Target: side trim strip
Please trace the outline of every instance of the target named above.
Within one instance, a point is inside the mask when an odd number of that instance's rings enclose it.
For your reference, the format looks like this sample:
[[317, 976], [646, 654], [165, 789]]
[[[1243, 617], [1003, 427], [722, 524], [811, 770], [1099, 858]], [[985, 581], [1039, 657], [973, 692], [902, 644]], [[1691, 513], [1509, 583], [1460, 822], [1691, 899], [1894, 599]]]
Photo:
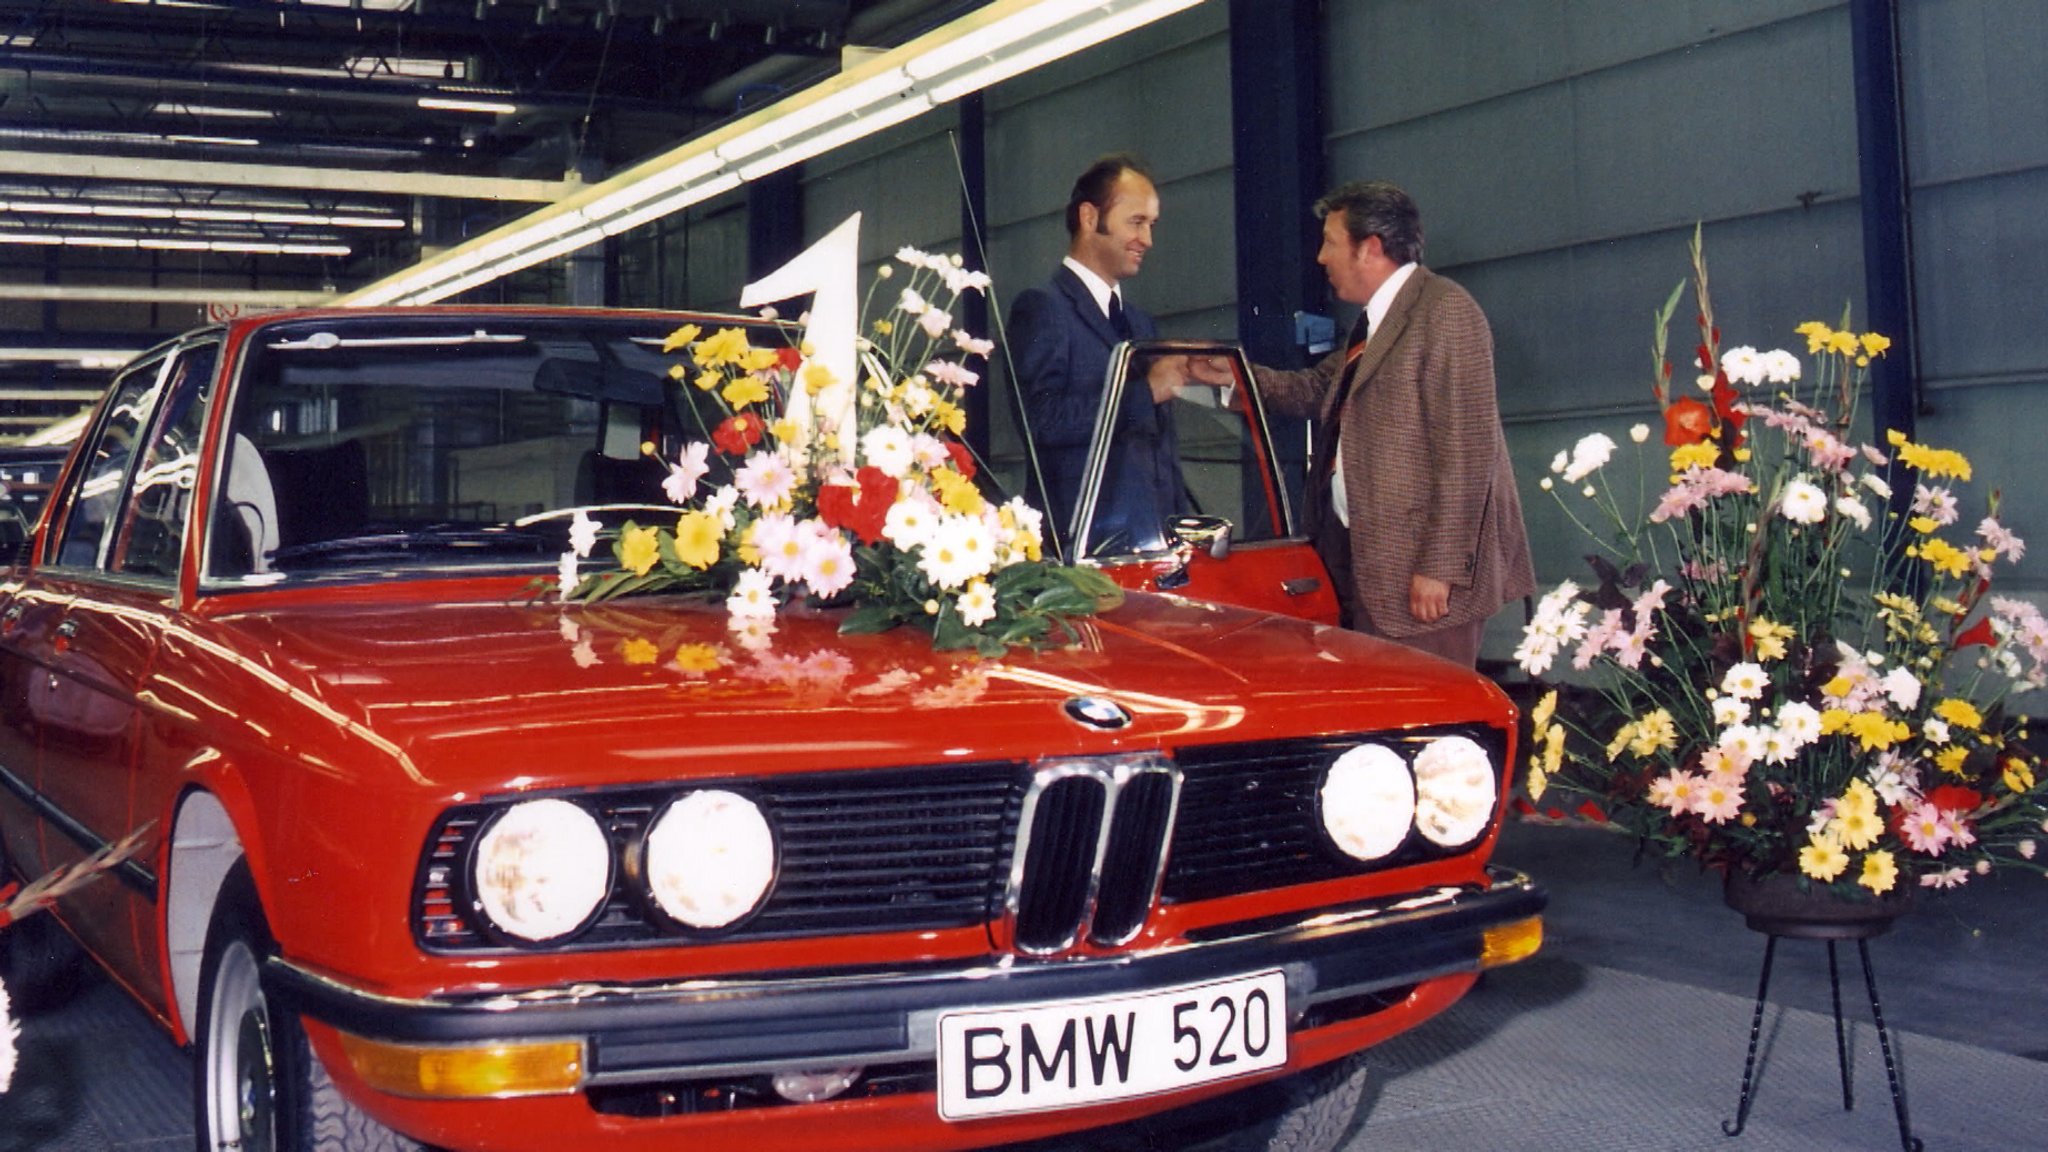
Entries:
[[[13, 793], [34, 810], [37, 816], [48, 823], [87, 853], [97, 852], [112, 843], [94, 833], [33, 789], [28, 783], [4, 765], [0, 765], [0, 786]], [[153, 871], [133, 857], [116, 866], [112, 872], [120, 881], [154, 903], [158, 902], [158, 881]]]

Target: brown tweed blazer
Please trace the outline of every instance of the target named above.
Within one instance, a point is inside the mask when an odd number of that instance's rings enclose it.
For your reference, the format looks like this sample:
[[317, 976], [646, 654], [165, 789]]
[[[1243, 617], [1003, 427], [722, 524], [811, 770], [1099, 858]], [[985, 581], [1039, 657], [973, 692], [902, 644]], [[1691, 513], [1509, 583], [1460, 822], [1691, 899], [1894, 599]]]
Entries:
[[[1399, 292], [1389, 310], [1348, 372], [1342, 348], [1312, 368], [1297, 371], [1257, 370], [1266, 402], [1277, 412], [1317, 419], [1318, 436], [1332, 434], [1331, 416], [1341, 408], [1342, 451], [1355, 595], [1375, 630], [1393, 638], [1485, 619], [1505, 603], [1533, 594], [1535, 581], [1521, 508], [1498, 410], [1490, 328], [1476, 301], [1458, 284], [1419, 266]], [[1409, 613], [1409, 584], [1416, 573], [1450, 584], [1449, 615], [1426, 626]]]

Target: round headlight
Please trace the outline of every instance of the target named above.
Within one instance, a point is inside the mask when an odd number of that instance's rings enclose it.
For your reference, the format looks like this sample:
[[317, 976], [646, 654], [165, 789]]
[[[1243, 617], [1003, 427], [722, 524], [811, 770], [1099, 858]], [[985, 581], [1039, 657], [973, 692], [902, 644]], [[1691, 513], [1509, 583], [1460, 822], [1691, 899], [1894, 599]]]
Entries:
[[475, 900], [492, 925], [508, 935], [534, 942], [554, 940], [578, 930], [590, 920], [608, 895], [611, 885], [612, 854], [607, 837], [593, 816], [576, 805], [557, 798], [521, 802], [504, 811], [479, 838], [474, 855], [473, 880]]
[[746, 797], [724, 790], [695, 791], [669, 804], [646, 833], [646, 870], [650, 895], [661, 910], [679, 923], [692, 928], [713, 929], [728, 926], [751, 912], [766, 895], [774, 879], [776, 852], [773, 834], [759, 807]]
[[1476, 840], [1488, 827], [1496, 804], [1498, 784], [1489, 757], [1481, 746], [1466, 737], [1454, 736], [1434, 741], [1416, 756], [1414, 767], [1418, 799], [1417, 824], [1423, 835], [1435, 844], [1448, 848], [1462, 847]]
[[1319, 794], [1322, 823], [1333, 842], [1347, 854], [1361, 861], [1377, 861], [1395, 851], [1407, 838], [1416, 812], [1416, 790], [1407, 765], [1397, 753], [1383, 745], [1361, 745], [1342, 753], [1326, 772]]

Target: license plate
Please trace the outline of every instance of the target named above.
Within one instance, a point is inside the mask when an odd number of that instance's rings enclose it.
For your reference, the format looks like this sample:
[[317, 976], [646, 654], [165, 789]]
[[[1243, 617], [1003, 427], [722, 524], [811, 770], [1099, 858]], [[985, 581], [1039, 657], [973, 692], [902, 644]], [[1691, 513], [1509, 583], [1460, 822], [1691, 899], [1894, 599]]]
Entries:
[[946, 1013], [938, 1019], [939, 1112], [947, 1120], [1057, 1109], [1158, 1094], [1283, 1066], [1287, 1059], [1285, 978], [1276, 971], [1131, 995], [1037, 1004], [1005, 1009]]

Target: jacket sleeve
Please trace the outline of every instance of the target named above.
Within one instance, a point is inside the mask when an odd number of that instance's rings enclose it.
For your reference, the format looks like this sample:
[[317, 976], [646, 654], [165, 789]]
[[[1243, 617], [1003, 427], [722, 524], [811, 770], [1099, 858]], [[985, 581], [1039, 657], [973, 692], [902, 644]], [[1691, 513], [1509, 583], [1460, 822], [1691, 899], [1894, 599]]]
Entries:
[[1431, 498], [1414, 571], [1462, 588], [1472, 584], [1478, 560], [1479, 539], [1493, 480], [1495, 438], [1499, 420], [1490, 329], [1476, 302], [1460, 290], [1440, 296], [1422, 327], [1424, 345], [1421, 403], [1422, 426], [1429, 441]]
[[1039, 287], [1021, 292], [1013, 302], [1007, 334], [1013, 363], [1034, 440], [1043, 447], [1085, 447], [1091, 437], [1099, 401], [1099, 382], [1074, 380], [1070, 328], [1058, 311], [1064, 305], [1054, 294]]
[[1341, 374], [1343, 367], [1343, 353], [1340, 349], [1309, 368], [1294, 370], [1283, 370], [1254, 365], [1254, 376], [1267, 410], [1283, 415], [1312, 419], [1319, 417], [1326, 396]]

